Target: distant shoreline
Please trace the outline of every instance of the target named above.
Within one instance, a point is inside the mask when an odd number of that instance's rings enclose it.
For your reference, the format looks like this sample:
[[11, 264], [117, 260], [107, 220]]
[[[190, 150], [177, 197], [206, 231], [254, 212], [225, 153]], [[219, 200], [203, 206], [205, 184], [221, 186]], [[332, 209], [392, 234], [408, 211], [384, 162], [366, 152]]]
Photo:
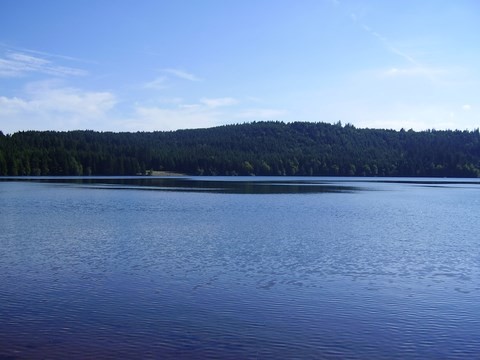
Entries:
[[149, 176], [187, 176], [187, 174], [174, 172], [166, 171], [161, 171], [151, 170], [153, 171], [148, 171], [146, 175]]

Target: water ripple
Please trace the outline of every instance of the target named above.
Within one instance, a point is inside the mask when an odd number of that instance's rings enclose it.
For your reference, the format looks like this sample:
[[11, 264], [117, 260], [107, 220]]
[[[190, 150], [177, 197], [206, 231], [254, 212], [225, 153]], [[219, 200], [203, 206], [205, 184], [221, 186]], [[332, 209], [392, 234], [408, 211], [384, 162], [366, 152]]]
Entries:
[[[137, 191], [132, 181], [125, 186], [107, 185], [1, 182], [0, 232], [0, 358], [91, 358], [406, 358], [473, 358], [480, 352], [479, 273], [476, 215], [479, 210], [473, 187], [422, 187], [407, 183], [370, 183], [360, 191], [285, 191], [282, 187], [294, 185], [299, 188], [326, 184], [324, 180], [305, 184], [297, 178], [291, 183], [274, 184], [271, 179], [252, 187], [273, 187], [274, 191], [246, 191], [231, 181], [229, 191], [177, 191], [178, 183], [168, 191]], [[362, 184], [347, 182], [339, 187], [362, 188]]]

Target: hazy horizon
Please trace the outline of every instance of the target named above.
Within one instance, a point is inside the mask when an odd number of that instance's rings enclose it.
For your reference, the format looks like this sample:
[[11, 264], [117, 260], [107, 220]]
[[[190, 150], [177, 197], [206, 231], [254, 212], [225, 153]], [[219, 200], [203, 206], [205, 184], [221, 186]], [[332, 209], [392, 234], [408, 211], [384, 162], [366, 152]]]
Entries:
[[[149, 132], [169, 132], [181, 130], [193, 130], [210, 129], [222, 126], [235, 126], [248, 125], [257, 121], [248, 121], [250, 122], [238, 123], [231, 123], [219, 124], [206, 127], [188, 128], [182, 128], [170, 130], [105, 130], [83, 129], [66, 129], [62, 130], [48, 129], [43, 130], [27, 129], [23, 129], [12, 132], [6, 132], [1, 129], [0, 130], [4, 135], [13, 135], [13, 134], [27, 131], [43, 131], [66, 132], [85, 131], [89, 131], [111, 133], [126, 133]], [[432, 128], [417, 130], [410, 128], [409, 129], [405, 128], [398, 129], [384, 128], [362, 127], [358, 127], [350, 123], [341, 123], [341, 127], [352, 126], [357, 129], [370, 130], [383, 130], [400, 132], [401, 131], [427, 132], [432, 131], [463, 131], [474, 132], [479, 130], [478, 126], [471, 129], [442, 129]], [[295, 123], [320, 123], [329, 124], [328, 122], [300, 121], [279, 121], [287, 125]], [[261, 122], [274, 122], [276, 121], [262, 120]], [[331, 125], [337, 125], [338, 123]]]

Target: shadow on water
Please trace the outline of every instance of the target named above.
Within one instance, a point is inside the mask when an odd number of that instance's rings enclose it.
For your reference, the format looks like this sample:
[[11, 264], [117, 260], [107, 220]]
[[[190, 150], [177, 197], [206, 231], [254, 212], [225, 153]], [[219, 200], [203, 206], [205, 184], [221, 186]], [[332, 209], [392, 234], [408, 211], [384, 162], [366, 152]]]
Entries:
[[382, 190], [381, 184], [389, 185], [391, 184], [428, 187], [463, 187], [470, 186], [479, 187], [480, 179], [451, 179], [429, 178], [355, 178], [281, 177], [186, 177], [124, 176], [118, 177], [0, 177], [0, 181], [27, 181], [56, 184], [62, 184], [93, 189], [141, 190], [179, 192], [201, 192], [235, 194], [299, 194], [332, 193], [350, 193], [364, 191]]
[[165, 177], [149, 177], [46, 177], [42, 178], [36, 177], [15, 178], [14, 181], [29, 181], [53, 184], [62, 184], [94, 189], [127, 190], [168, 191], [175, 192], [200, 192], [234, 194], [292, 194], [333, 193], [351, 193], [367, 189], [347, 183], [315, 180], [284, 178], [216, 178]]

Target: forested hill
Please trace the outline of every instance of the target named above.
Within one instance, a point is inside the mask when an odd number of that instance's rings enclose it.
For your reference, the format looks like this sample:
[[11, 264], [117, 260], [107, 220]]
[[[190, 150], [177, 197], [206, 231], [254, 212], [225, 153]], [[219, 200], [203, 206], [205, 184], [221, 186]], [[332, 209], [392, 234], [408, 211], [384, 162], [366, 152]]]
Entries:
[[53, 132], [29, 131], [6, 135], [0, 132], [0, 175], [130, 175], [150, 173], [152, 169], [196, 175], [280, 175], [405, 176], [478, 177], [480, 173], [480, 131], [426, 131], [422, 132], [367, 129], [358, 129], [350, 125], [299, 122], [286, 124], [281, 122], [256, 122], [248, 124], [219, 126], [215, 128], [161, 132], [120, 133], [87, 131]]

